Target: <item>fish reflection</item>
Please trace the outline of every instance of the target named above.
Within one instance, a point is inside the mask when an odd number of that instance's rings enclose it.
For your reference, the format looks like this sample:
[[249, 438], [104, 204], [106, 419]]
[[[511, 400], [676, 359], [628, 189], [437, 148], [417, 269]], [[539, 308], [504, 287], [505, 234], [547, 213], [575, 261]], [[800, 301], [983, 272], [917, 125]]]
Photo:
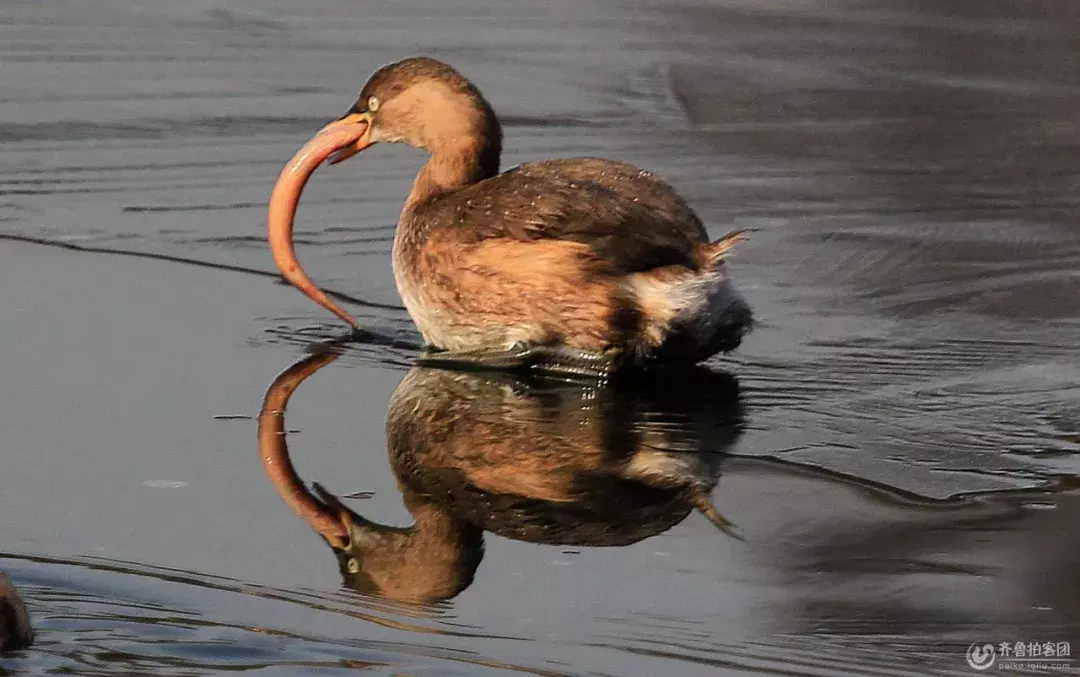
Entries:
[[413, 368], [391, 398], [386, 426], [390, 464], [414, 523], [408, 527], [383, 526], [362, 517], [317, 483], [308, 491], [289, 461], [284, 416], [289, 398], [302, 381], [338, 357], [338, 348], [330, 348], [290, 367], [268, 388], [259, 421], [261, 460], [274, 486], [286, 503], [323, 537], [336, 555], [343, 578], [350, 587], [400, 601], [427, 603], [452, 598], [470, 585], [483, 554], [483, 531], [520, 541], [567, 546], [625, 546], [666, 531], [697, 510], [727, 534], [732, 527], [710, 501], [709, 492], [717, 484], [721, 459], [740, 434], [741, 418], [737, 383], [732, 377], [697, 368], [680, 374], [678, 379], [618, 389], [522, 378], [501, 374]]

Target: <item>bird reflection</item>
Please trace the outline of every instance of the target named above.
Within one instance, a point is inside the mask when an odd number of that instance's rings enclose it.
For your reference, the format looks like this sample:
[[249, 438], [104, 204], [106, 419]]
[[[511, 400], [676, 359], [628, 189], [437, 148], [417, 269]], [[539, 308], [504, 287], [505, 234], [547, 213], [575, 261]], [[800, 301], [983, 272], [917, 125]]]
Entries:
[[408, 527], [385, 526], [365, 519], [316, 482], [310, 492], [291, 467], [283, 418], [290, 396], [305, 379], [337, 358], [340, 348], [331, 347], [288, 368], [268, 388], [259, 421], [260, 452], [265, 470], [282, 499], [326, 541], [336, 555], [346, 586], [399, 601], [427, 603], [452, 598], [470, 585], [483, 554], [483, 531], [520, 541], [567, 546], [625, 546], [666, 531], [696, 509], [727, 534], [732, 527], [708, 499], [718, 480], [721, 459], [740, 434], [742, 416], [736, 379], [701, 368], [619, 388], [531, 379], [505, 374], [468, 372], [417, 367], [408, 372], [391, 399], [386, 426], [390, 464], [414, 523]]

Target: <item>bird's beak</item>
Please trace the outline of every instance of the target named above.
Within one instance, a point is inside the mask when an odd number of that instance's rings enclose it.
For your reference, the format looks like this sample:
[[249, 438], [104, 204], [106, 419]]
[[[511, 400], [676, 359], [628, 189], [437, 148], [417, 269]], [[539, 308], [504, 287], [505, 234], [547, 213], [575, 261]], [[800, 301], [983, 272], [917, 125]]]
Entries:
[[362, 124], [366, 129], [357, 140], [333, 151], [329, 157], [329, 163], [333, 165], [343, 161], [351, 157], [375, 143], [372, 139], [373, 122], [371, 113], [366, 112], [351, 112], [324, 127], [319, 133], [341, 129], [353, 129]]
[[354, 318], [335, 304], [306, 274], [297, 259], [293, 243], [293, 222], [302, 191], [311, 175], [320, 164], [328, 159], [333, 163], [339, 162], [372, 145], [372, 120], [369, 112], [352, 112], [320, 129], [287, 163], [281, 173], [270, 198], [268, 220], [269, 242], [275, 262], [285, 279], [317, 303], [347, 322], [355, 328], [360, 327]]

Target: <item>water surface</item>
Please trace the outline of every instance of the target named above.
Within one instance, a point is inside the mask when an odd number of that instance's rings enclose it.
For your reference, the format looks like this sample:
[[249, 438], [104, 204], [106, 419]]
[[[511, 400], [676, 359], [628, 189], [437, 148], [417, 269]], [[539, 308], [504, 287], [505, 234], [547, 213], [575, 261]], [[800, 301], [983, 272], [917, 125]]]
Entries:
[[[710, 1], [569, 3], [398, 2], [377, 9], [346, 2], [10, 2], [0, 7], [0, 216], [0, 565], [23, 591], [38, 629], [38, 647], [0, 659], [0, 672], [89, 674], [328, 673], [351, 669], [387, 675], [972, 674], [962, 655], [971, 642], [1080, 641], [1077, 475], [1080, 471], [1080, 276], [1079, 14], [1071, 2]], [[717, 235], [739, 226], [755, 229], [730, 262], [761, 323], [736, 354], [709, 365], [714, 375], [615, 394], [572, 384], [507, 382], [408, 370], [418, 339], [394, 291], [388, 256], [394, 221], [422, 155], [383, 145], [312, 180], [298, 216], [298, 254], [318, 281], [343, 296], [371, 333], [310, 374], [289, 403], [285, 437], [299, 480], [318, 483], [370, 523], [426, 533], [422, 557], [378, 585], [374, 568], [357, 580], [308, 521], [295, 518], [261, 468], [256, 417], [269, 383], [341, 331], [321, 310], [278, 282], [264, 242], [264, 205], [280, 166], [320, 124], [344, 111], [374, 67], [419, 51], [449, 60], [477, 82], [505, 121], [507, 166], [548, 156], [600, 155], [640, 164], [671, 180]], [[742, 540], [723, 534], [687, 496], [703, 491]], [[432, 418], [409, 419], [409, 396], [432, 408]], [[370, 567], [393, 548], [376, 538]]]

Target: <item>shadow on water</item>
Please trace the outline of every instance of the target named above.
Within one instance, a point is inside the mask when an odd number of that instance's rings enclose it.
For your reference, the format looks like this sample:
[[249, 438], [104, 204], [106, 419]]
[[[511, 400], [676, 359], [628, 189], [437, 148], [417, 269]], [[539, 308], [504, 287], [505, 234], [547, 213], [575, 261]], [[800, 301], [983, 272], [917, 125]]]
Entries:
[[379, 525], [356, 513], [318, 483], [308, 492], [289, 458], [284, 419], [289, 398], [301, 382], [338, 358], [340, 347], [329, 346], [285, 370], [268, 389], [259, 418], [259, 445], [262, 464], [282, 499], [326, 541], [337, 558], [346, 586], [394, 600], [427, 603], [453, 598], [471, 583], [484, 552], [483, 531], [524, 542], [568, 546], [612, 547], [632, 544], [670, 529], [695, 509], [729, 535], [731, 525], [711, 503], [707, 493], [717, 484], [722, 458], [738, 437], [742, 419], [736, 379], [702, 368], [680, 373], [680, 387], [650, 381], [626, 389], [525, 378], [507, 374], [477, 373], [415, 367], [405, 376], [392, 397], [387, 418], [387, 444], [391, 466], [415, 524], [407, 528]]
[[[61, 559], [0, 553], [0, 561], [23, 581], [31, 614], [39, 618], [40, 633], [33, 648], [0, 656], [0, 675], [52, 673], [90, 675], [187, 675], [237, 671], [280, 674], [338, 674], [343, 668], [393, 675], [402, 664], [418, 665], [434, 674], [533, 674], [553, 677], [559, 673], [503, 661], [440, 643], [435, 634], [460, 642], [477, 637], [466, 630], [434, 630], [413, 620], [402, 608], [376, 610], [345, 597], [306, 590], [274, 589], [224, 577], [106, 558]], [[408, 644], [377, 635], [376, 627], [426, 638]]]
[[[343, 585], [339, 590], [277, 587], [185, 570], [102, 558], [60, 558], [0, 552], [0, 565], [19, 583], [39, 632], [36, 648], [3, 657], [0, 670], [60, 670], [73, 674], [189, 674], [193, 671], [248, 670], [328, 672], [350, 667], [393, 676], [409, 665], [410, 674], [584, 674], [588, 665], [618, 673], [692, 675], [723, 668], [732, 674], [887, 675], [964, 674], [963, 652], [972, 641], [1073, 641], [1080, 622], [1079, 492], [1075, 478], [1063, 477], [1034, 488], [961, 493], [940, 500], [812, 465], [732, 453], [748, 422], [734, 378], [702, 369], [659, 383], [613, 388], [421, 368], [407, 372], [390, 398], [385, 437], [390, 471], [413, 524], [390, 527], [362, 516], [387, 501], [385, 485], [376, 483], [377, 496], [358, 510], [319, 485], [309, 491], [294, 469], [284, 417], [295, 389], [321, 369], [324, 380], [367, 373], [365, 364], [338, 358], [358, 347], [348, 344], [321, 348], [282, 372], [267, 391], [259, 422], [259, 459], [280, 498], [329, 546]], [[364, 453], [351, 461], [361, 478], [372, 473], [382, 454]], [[288, 537], [289, 525], [272, 511], [258, 515]], [[727, 517], [737, 526], [738, 540], [719, 532]], [[328, 485], [349, 484], [352, 480], [328, 476]]]
[[[345, 586], [427, 616], [471, 586], [486, 600], [491, 594], [477, 571], [485, 551], [485, 535], [549, 546], [618, 550], [668, 532], [696, 509], [725, 531], [731, 525], [712, 504], [711, 492], [745, 539], [731, 540], [717, 532], [694, 531], [694, 538], [725, 545], [720, 561], [695, 560], [689, 551], [677, 571], [712, 580], [696, 593], [718, 605], [728, 596], [750, 595], [756, 601], [745, 606], [774, 639], [751, 648], [729, 639], [714, 619], [699, 628], [719, 633], [710, 641], [695, 632], [680, 640], [680, 634], [704, 621], [659, 615], [657, 628], [631, 604], [609, 620], [613, 634], [605, 645], [623, 652], [696, 663], [750, 666], [758, 660], [800, 674], [818, 661], [836, 673], [910, 674], [949, 665], [942, 657], [961, 655], [971, 639], [1019, 636], [1068, 641], [1080, 622], [1080, 541], [1071, 525], [1080, 515], [1080, 485], [1069, 475], [1026, 489], [957, 493], [947, 498], [931, 498], [849, 474], [775, 458], [747, 458], [730, 453], [745, 424], [736, 380], [702, 368], [666, 382], [614, 388], [423, 368], [408, 371], [391, 398], [386, 428], [389, 463], [413, 525], [386, 526], [367, 519], [316, 482], [310, 491], [292, 467], [284, 421], [289, 398], [302, 382], [352, 348], [325, 345], [281, 374], [268, 389], [260, 419], [260, 459], [280, 497], [330, 546]], [[660, 571], [622, 585], [656, 584]], [[747, 622], [732, 609], [731, 622]]]

